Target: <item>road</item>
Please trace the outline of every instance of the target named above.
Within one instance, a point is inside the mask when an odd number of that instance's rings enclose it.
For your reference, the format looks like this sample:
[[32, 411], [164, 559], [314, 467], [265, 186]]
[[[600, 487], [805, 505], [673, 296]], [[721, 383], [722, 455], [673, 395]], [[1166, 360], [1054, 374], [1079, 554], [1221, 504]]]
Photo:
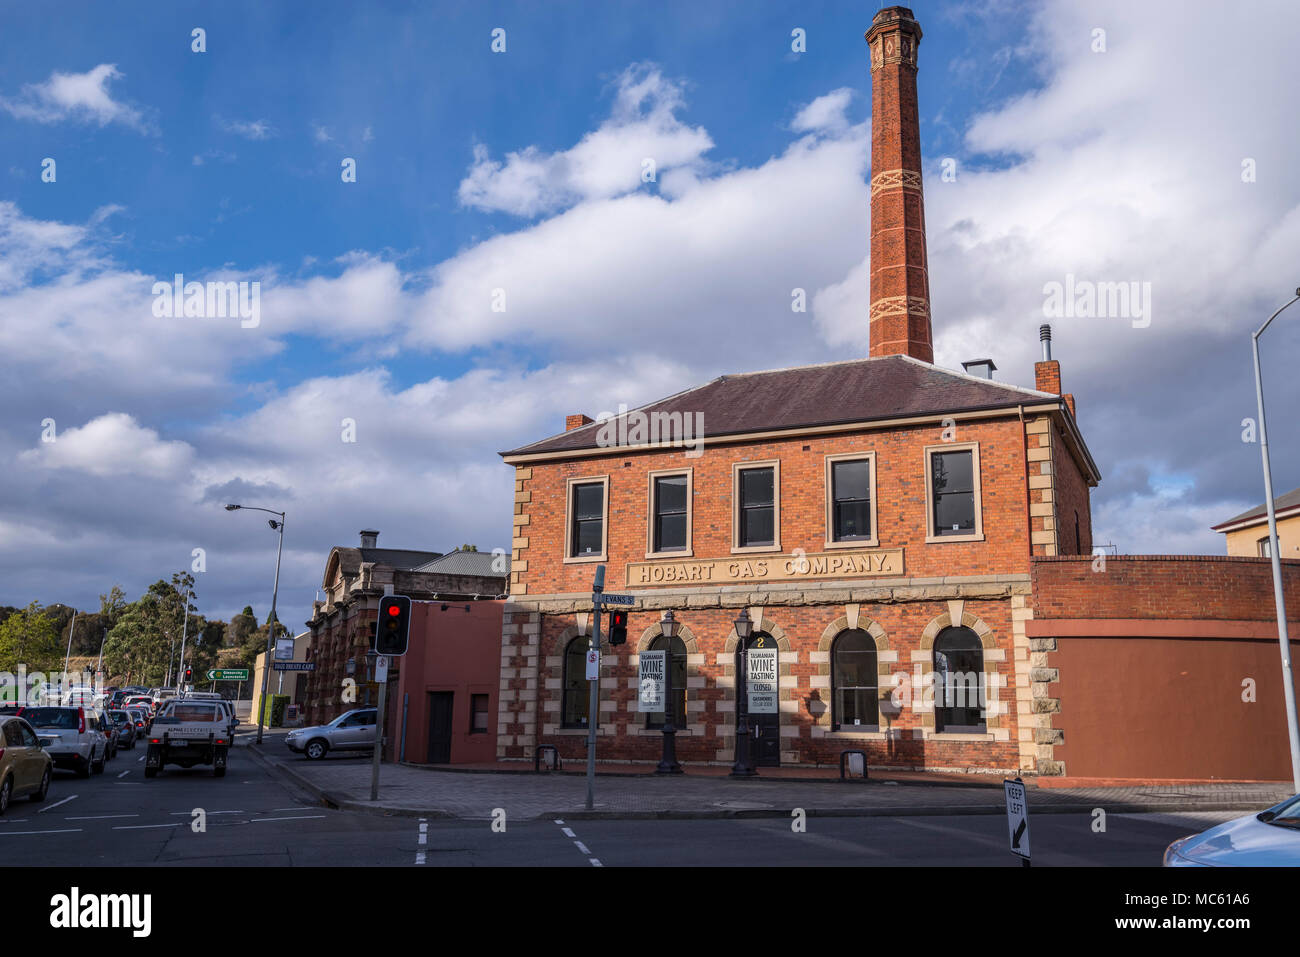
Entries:
[[[493, 830], [491, 821], [387, 817], [325, 808], [259, 763], [242, 747], [231, 752], [227, 777], [214, 780], [209, 769], [167, 769], [153, 781], [143, 779], [143, 749], [138, 747], [109, 762], [104, 774], [84, 780], [60, 770], [44, 805], [17, 801], [0, 821], [0, 865], [489, 866], [778, 866], [1019, 865], [1008, 852], [1004, 818], [990, 815], [808, 819], [802, 833], [784, 819], [506, 821], [504, 833]], [[1031, 814], [1032, 841], [1037, 865], [1124, 866], [1158, 865], [1165, 846], [1173, 839], [1237, 816], [1240, 812], [1210, 812], [1192, 815], [1109, 815], [1105, 832], [1094, 832], [1090, 815]], [[196, 808], [206, 814], [206, 828], [195, 831]]]

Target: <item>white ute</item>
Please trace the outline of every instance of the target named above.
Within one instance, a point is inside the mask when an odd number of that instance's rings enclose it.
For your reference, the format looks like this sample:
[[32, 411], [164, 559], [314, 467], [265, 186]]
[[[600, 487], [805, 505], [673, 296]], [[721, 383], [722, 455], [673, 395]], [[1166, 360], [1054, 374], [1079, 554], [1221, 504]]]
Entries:
[[153, 778], [165, 764], [174, 764], [186, 769], [198, 764], [212, 765], [214, 777], [224, 777], [231, 738], [226, 711], [216, 702], [192, 699], [173, 699], [155, 719], [149, 734], [144, 773], [146, 778]]

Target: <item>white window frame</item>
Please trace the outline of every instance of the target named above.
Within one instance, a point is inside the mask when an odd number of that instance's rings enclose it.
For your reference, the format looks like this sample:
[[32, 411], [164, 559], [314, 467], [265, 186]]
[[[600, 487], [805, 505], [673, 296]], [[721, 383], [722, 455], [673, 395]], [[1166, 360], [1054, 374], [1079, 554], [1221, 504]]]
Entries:
[[[985, 541], [982, 517], [982, 485], [980, 447], [978, 442], [966, 442], [925, 446], [923, 460], [923, 478], [926, 496], [926, 544], [940, 544]], [[972, 454], [973, 490], [975, 529], [972, 534], [937, 536], [934, 524], [934, 502], [931, 461], [933, 454], [961, 451], [969, 450]]]
[[[565, 495], [566, 506], [564, 511], [565, 517], [564, 555], [563, 563], [573, 563], [577, 564], [607, 561], [609, 530], [609, 474], [570, 478], [566, 480]], [[603, 504], [601, 549], [599, 555], [573, 556], [572, 528], [574, 492], [574, 485], [603, 484]]]
[[[875, 451], [825, 455], [825, 465], [824, 496], [826, 505], [825, 512], [825, 549], [833, 549], [863, 547], [879, 547], [879, 532], [877, 520], [877, 472]], [[845, 461], [868, 461], [870, 470], [869, 487], [869, 517], [872, 535], [869, 539], [859, 539], [843, 541], [834, 540], [833, 464]]]

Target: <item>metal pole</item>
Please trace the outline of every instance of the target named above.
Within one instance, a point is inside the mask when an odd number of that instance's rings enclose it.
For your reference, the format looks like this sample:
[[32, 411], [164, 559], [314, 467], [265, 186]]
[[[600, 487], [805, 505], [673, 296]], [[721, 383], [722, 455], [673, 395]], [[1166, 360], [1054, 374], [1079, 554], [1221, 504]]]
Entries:
[[275, 513], [280, 515], [279, 532], [279, 541], [277, 549], [277, 558], [273, 592], [273, 598], [268, 629], [268, 638], [260, 699], [258, 703], [258, 727], [256, 743], [261, 746], [263, 739], [264, 717], [267, 691], [269, 690], [269, 674], [271, 669], [275, 636], [276, 610], [278, 591], [278, 581], [283, 541], [284, 513]]
[[[587, 783], [586, 809], [590, 810], [594, 808], [594, 786], [596, 755], [596, 743], [599, 706], [599, 669], [597, 679], [590, 682], [588, 725]], [[591, 648], [595, 650], [599, 663], [601, 630], [601, 614], [602, 606], [600, 599], [605, 580], [605, 565], [597, 565], [593, 585], [593, 632]]]
[[1252, 336], [1255, 379], [1259, 420], [1259, 430], [1265, 487], [1265, 498], [1268, 520], [1272, 577], [1277, 618], [1283, 681], [1294, 789], [1300, 793], [1300, 723], [1297, 719], [1297, 707], [1289, 643], [1287, 616], [1280, 561], [1280, 549], [1277, 535], [1275, 505], [1272, 487], [1271, 470], [1266, 434], [1265, 411], [1259, 349], [1259, 338], [1271, 322], [1286, 308], [1300, 300], [1300, 288], [1295, 297], [1276, 312]]
[[178, 675], [179, 683], [178, 692], [184, 692], [184, 654], [187, 635], [188, 615], [188, 606], [191, 598], [192, 590], [187, 589], [185, 601], [185, 608], [183, 628], [183, 633], [180, 657], [178, 665]]
[[70, 656], [70, 651], [77, 613], [74, 609], [74, 616], [70, 623], [69, 636], [67, 648], [65, 655], [65, 666], [64, 670], [65, 680], [68, 672]]
[[378, 791], [380, 767], [380, 758], [384, 727], [386, 695], [387, 679], [379, 683], [378, 704], [374, 747], [372, 760], [371, 801], [378, 801]]
[[102, 666], [103, 650], [107, 635], [108, 628], [104, 628], [102, 631], [101, 644], [98, 661], [97, 670], [102, 672]]

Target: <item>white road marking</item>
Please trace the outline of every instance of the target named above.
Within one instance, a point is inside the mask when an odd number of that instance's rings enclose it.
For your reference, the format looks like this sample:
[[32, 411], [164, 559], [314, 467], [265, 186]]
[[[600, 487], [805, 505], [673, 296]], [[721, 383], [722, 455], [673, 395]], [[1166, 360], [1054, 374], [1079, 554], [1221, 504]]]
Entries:
[[563, 819], [555, 819], [555, 823], [561, 826], [562, 833], [567, 837], [571, 839], [579, 851], [588, 858], [589, 862], [592, 866], [599, 867], [603, 866], [599, 860], [591, 856], [591, 852], [584, 843], [577, 839], [574, 831], [570, 828], [564, 825]]
[[591, 856], [590, 850], [580, 841], [575, 840], [575, 844], [580, 851], [585, 855], [589, 857]]
[[67, 803], [79, 796], [74, 794], [60, 801], [39, 810], [37, 813], [44, 813], [57, 807]]
[[603, 865], [598, 859], [594, 858], [590, 858], [589, 860], [592, 866], [599, 867], [603, 867]]
[[54, 829], [27, 831], [5, 832], [0, 832], [4, 836], [32, 835], [41, 834], [70, 833], [78, 833], [84, 829], [78, 828], [72, 829]]
[[302, 816], [295, 816], [275, 818], [257, 818], [251, 819], [251, 822], [263, 822], [286, 821], [309, 819], [318, 819], [325, 818], [327, 815], [306, 815]]
[[111, 829], [117, 830], [124, 829], [149, 829], [164, 828], [182, 826], [182, 822], [176, 822], [167, 824], [141, 825], [115, 826]]
[[145, 756], [143, 754], [138, 760], [139, 762], [143, 762], [145, 760]]
[[129, 769], [120, 773], [116, 778], [120, 779], [131, 772]]
[[573, 830], [567, 827], [563, 827], [562, 832], [567, 837], [571, 839], [575, 838], [575, 834]]
[[[235, 814], [248, 813], [242, 810], [223, 810], [221, 811], [204, 811], [209, 816], [227, 814]], [[192, 816], [193, 811], [182, 811], [180, 812], [169, 812], [171, 816]]]
[[423, 851], [417, 851], [415, 863], [417, 865], [421, 865], [425, 864], [426, 860], [426, 853]]
[[140, 816], [139, 814], [112, 814], [108, 815], [82, 816], [71, 816], [65, 817], [65, 820], [71, 821], [74, 820], [90, 820], [107, 819], [132, 818]]
[[557, 819], [553, 822], [558, 825], [564, 825], [564, 821], [560, 819]]

